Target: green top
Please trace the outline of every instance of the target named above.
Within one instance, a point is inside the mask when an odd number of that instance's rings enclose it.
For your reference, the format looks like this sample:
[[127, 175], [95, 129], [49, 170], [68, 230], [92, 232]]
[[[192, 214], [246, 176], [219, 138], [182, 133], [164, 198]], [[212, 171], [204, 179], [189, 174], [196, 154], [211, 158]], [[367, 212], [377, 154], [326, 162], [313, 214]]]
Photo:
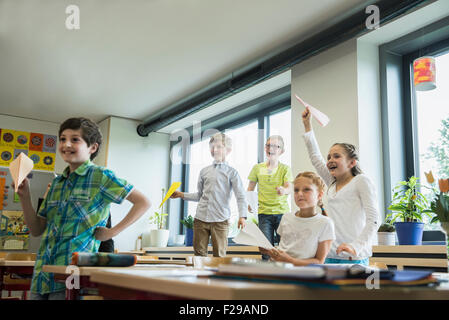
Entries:
[[261, 214], [283, 214], [289, 212], [290, 210], [287, 200], [288, 195], [278, 195], [276, 188], [283, 185], [287, 182], [292, 182], [293, 180], [292, 173], [290, 167], [281, 163], [269, 173], [266, 162], [265, 162], [254, 165], [248, 177], [249, 180], [259, 184], [258, 191], [258, 206], [259, 204], [258, 213]]
[[47, 219], [47, 225], [42, 237], [40, 247], [37, 254], [31, 287], [32, 292], [43, 294], [65, 290], [65, 284], [56, 282], [52, 273], [42, 272], [42, 265], [70, 265], [72, 252], [97, 252], [101, 241], [95, 239], [95, 228], [100, 227], [105, 227], [109, 215], [110, 203], [121, 203], [134, 187], [122, 179], [117, 178], [112, 171], [95, 165], [88, 160], [70, 174], [68, 166], [62, 174], [54, 179], [47, 196], [41, 206], [37, 215]]

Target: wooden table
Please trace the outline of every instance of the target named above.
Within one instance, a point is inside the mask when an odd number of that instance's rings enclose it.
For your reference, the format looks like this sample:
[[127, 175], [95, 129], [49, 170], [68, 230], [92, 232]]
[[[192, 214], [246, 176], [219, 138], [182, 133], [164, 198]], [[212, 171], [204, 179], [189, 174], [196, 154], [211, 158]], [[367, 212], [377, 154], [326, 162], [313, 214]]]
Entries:
[[28, 261], [12, 260], [0, 259], [0, 300], [1, 298], [1, 294], [3, 290], [14, 291], [23, 291], [22, 299], [26, 299], [26, 292], [30, 290], [30, 281], [17, 281], [17, 283], [5, 283], [4, 280], [5, 275], [10, 274], [32, 275], [35, 263], [35, 261]]
[[[176, 260], [178, 259], [183, 260], [194, 255], [194, 251], [192, 246], [182, 246], [180, 247], [144, 247], [143, 249], [146, 255], [156, 256], [160, 259], [167, 260]], [[261, 259], [262, 257], [258, 247], [252, 246], [233, 245], [227, 247], [226, 256], [229, 257], [240, 257], [257, 259]], [[213, 248], [210, 246], [208, 246], [208, 256], [212, 256], [213, 252]]]
[[42, 271], [50, 273], [54, 273], [55, 281], [66, 284], [67, 279], [72, 276], [75, 267], [77, 267], [76, 271], [79, 277], [79, 288], [66, 288], [66, 300], [77, 300], [80, 296], [80, 290], [97, 289], [97, 284], [90, 281], [90, 277], [94, 272], [113, 269], [114, 270], [128, 270], [133, 269], [137, 270], [146, 269], [158, 269], [162, 268], [177, 269], [187, 267], [179, 261], [175, 263], [167, 264], [164, 261], [157, 263], [153, 260], [152, 264], [140, 264], [129, 267], [102, 267], [98, 266], [94, 267], [79, 267], [71, 265], [70, 266], [52, 265], [44, 265]]
[[[177, 276], [168, 274], [164, 276], [150, 270], [97, 269], [90, 274], [90, 281], [97, 284], [100, 294], [106, 299], [201, 299], [224, 300], [331, 300], [339, 299], [356, 300], [414, 300], [418, 299], [449, 300], [449, 285], [444, 285], [439, 288], [415, 287], [388, 287], [370, 290], [363, 287], [347, 287], [342, 290], [315, 288], [292, 284], [281, 284], [211, 278], [207, 277], [198, 277], [193, 269], [190, 275]], [[447, 278], [447, 274], [441, 276]]]

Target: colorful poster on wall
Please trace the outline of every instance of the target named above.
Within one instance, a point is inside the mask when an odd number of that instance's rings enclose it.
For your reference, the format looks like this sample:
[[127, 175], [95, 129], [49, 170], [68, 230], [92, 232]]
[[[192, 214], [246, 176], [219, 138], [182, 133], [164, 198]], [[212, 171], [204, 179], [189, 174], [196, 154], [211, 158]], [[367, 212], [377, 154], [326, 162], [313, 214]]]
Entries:
[[2, 129], [1, 132], [0, 142], [0, 146], [9, 147], [10, 147], [14, 148], [16, 132], [15, 130]]
[[34, 163], [34, 170], [43, 170], [50, 171], [54, 170], [55, 157], [56, 153], [41, 152], [33, 151], [29, 151], [28, 156]]
[[13, 161], [14, 149], [13, 147], [5, 146], [0, 146], [0, 166], [1, 166], [9, 167], [9, 164]]
[[2, 210], [0, 218], [0, 250], [27, 250], [29, 243], [29, 230], [25, 223], [23, 213], [22, 211], [12, 211]]
[[0, 129], [0, 166], [9, 167], [9, 164], [22, 152], [32, 159], [34, 163], [34, 170], [54, 171], [56, 155], [57, 136], [38, 133], [29, 132], [4, 129]]

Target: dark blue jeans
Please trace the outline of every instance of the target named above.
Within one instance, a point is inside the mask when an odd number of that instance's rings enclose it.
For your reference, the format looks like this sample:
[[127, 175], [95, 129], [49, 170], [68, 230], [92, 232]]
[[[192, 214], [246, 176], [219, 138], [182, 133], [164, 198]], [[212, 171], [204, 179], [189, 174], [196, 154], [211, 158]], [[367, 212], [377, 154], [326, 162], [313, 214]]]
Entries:
[[[283, 215], [281, 214], [258, 214], [258, 224], [259, 228], [273, 246], [279, 243], [280, 237], [276, 231], [278, 229], [281, 219]], [[262, 255], [262, 260], [269, 260], [269, 255]]]

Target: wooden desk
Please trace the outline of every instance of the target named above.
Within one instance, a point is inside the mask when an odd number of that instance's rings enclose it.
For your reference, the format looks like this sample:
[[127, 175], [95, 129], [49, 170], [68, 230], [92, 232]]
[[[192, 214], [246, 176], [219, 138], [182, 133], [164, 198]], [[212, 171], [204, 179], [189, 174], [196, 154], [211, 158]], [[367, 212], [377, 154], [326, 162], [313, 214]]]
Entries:
[[[93, 272], [113, 269], [114, 270], [126, 270], [133, 269], [137, 270], [148, 269], [161, 269], [159, 268], [177, 269], [187, 267], [178, 261], [176, 264], [166, 264], [165, 261], [152, 264], [141, 264], [129, 267], [102, 267], [98, 266], [92, 267], [78, 267], [77, 271], [79, 276], [79, 281], [80, 287], [71, 289], [66, 288], [66, 300], [77, 300], [80, 295], [80, 290], [97, 289], [97, 284], [90, 281], [90, 277]], [[68, 267], [77, 267], [73, 265], [69, 266], [53, 265], [44, 265], [42, 270], [49, 273], [53, 273], [56, 281], [65, 284], [68, 277], [72, 276], [73, 269]]]
[[[182, 247], [144, 247], [145, 254], [159, 257], [159, 259], [170, 260], [184, 260], [188, 257], [194, 255], [193, 247], [180, 246]], [[248, 258], [261, 259], [262, 257], [258, 247], [252, 246], [242, 246], [228, 246], [227, 248], [226, 257], [241, 257]], [[212, 256], [213, 250], [211, 246], [208, 246], [208, 256]]]
[[7, 260], [3, 258], [0, 261], [0, 300], [1, 298], [1, 294], [3, 290], [7, 290], [10, 294], [11, 291], [23, 291], [22, 297], [25, 301], [26, 297], [26, 292], [30, 290], [30, 284], [31, 280], [21, 280], [15, 281], [15, 279], [10, 279], [6, 281], [5, 277], [12, 274], [18, 274], [32, 276], [33, 272], [35, 261]]
[[97, 269], [91, 273], [90, 281], [97, 284], [100, 294], [106, 299], [200, 299], [223, 300], [330, 300], [338, 299], [357, 300], [382, 300], [386, 299], [399, 300], [419, 300], [423, 299], [440, 300], [449, 300], [449, 284], [440, 288], [396, 287], [388, 287], [370, 290], [363, 287], [349, 287], [339, 290], [313, 288], [291, 284], [280, 284], [201, 277], [197, 277], [193, 268], [191, 275], [177, 276], [169, 275], [165, 276], [157, 275], [150, 270], [139, 270]]
[[393, 246], [373, 246], [372, 249], [373, 254], [370, 258], [370, 263], [382, 263], [388, 266], [387, 267], [399, 270], [415, 269], [417, 268], [431, 270], [434, 272], [448, 272], [448, 262], [447, 249], [445, 245], [397, 245]]

